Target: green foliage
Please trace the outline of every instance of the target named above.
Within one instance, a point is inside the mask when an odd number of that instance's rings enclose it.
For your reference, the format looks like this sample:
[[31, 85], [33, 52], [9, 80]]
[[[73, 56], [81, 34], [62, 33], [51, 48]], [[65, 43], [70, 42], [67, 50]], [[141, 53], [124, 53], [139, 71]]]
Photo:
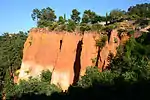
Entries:
[[50, 82], [51, 80], [52, 73], [48, 70], [44, 71], [41, 73], [41, 81], [44, 82]]
[[118, 43], [118, 42], [117, 38], [114, 38], [114, 43]]
[[118, 30], [118, 34], [119, 38], [121, 38], [123, 34], [124, 33], [128, 31], [125, 29], [118, 29], [117, 32]]
[[91, 30], [94, 31], [100, 32], [101, 31], [103, 26], [100, 24], [93, 24]]
[[85, 76], [82, 76], [78, 83], [78, 86], [80, 86], [84, 88], [91, 87], [89, 86], [95, 85], [92, 83], [96, 83], [99, 84], [100, 83], [105, 85], [109, 85], [114, 84], [114, 79], [119, 75], [115, 73], [111, 73], [113, 72], [107, 70], [103, 72], [100, 72], [98, 68], [96, 67], [88, 67], [86, 71], [86, 72]]
[[72, 12], [71, 18], [75, 23], [79, 23], [81, 18], [80, 19], [80, 15], [79, 17], [80, 13], [77, 9], [73, 9]]
[[144, 28], [149, 25], [150, 25], [150, 20], [144, 19], [140, 19], [135, 22], [135, 23], [139, 25], [138, 26], [142, 27], [140, 28]]
[[13, 77], [12, 74], [18, 69], [20, 68], [21, 64], [22, 56], [23, 54], [22, 49], [23, 51], [24, 42], [25, 42], [27, 37], [27, 33], [22, 32], [20, 31], [19, 33], [15, 34], [4, 33], [1, 37], [0, 35], [0, 45], [1, 43], [0, 48], [0, 92], [5, 91], [7, 92], [9, 88], [9, 91], [12, 91], [10, 90], [13, 84], [12, 85], [13, 81]]
[[33, 20], [37, 19], [37, 26], [40, 27], [49, 27], [47, 26], [51, 25], [51, 23], [55, 21], [56, 17], [55, 12], [52, 8], [48, 7], [46, 8], [44, 8], [40, 10], [38, 9], [33, 9], [33, 11], [31, 15], [31, 16]]
[[104, 47], [106, 42], [108, 39], [107, 35], [101, 35], [99, 39], [96, 40], [96, 46], [97, 46], [101, 48], [103, 48]]
[[[135, 79], [132, 80], [146, 79], [149, 79], [150, 77], [150, 73], [149, 56], [150, 55], [148, 39], [146, 39], [148, 36], [148, 34], [142, 34], [145, 36], [142, 36], [137, 39], [134, 39], [132, 36], [130, 39], [126, 44], [126, 45], [121, 47], [118, 52], [117, 56], [112, 60], [111, 65], [110, 63], [111, 69], [112, 71], [116, 71], [120, 73], [120, 74], [124, 74], [126, 75], [131, 74], [129, 75], [135, 76]], [[143, 39], [145, 40], [147, 41], [143, 41]], [[126, 78], [128, 77], [130, 76], [126, 76]], [[132, 79], [132, 77], [130, 78]]]
[[109, 32], [114, 29], [118, 27], [117, 26], [116, 24], [113, 24], [109, 25], [102, 27], [102, 31], [107, 32]]
[[142, 18], [150, 18], [150, 4], [149, 3], [146, 3], [142, 4], [137, 4], [134, 6], [132, 6], [128, 8], [128, 14], [131, 15], [136, 15]]
[[148, 52], [143, 54], [143, 52], [146, 52], [145, 50], [149, 48], [149, 38], [148, 40], [149, 34], [144, 34], [144, 35], [138, 38], [139, 39], [134, 39], [133, 37], [127, 42], [125, 46], [122, 46], [122, 45], [118, 48], [118, 52], [116, 57], [110, 57], [114, 59], [112, 59], [110, 65], [108, 65], [108, 69], [111, 69], [109, 70], [105, 70], [102, 72], [100, 72], [101, 69], [96, 68], [98, 67], [88, 67], [84, 76], [82, 76], [77, 85], [83, 88], [91, 87], [96, 84], [105, 85], [103, 86], [108, 85], [110, 86], [118, 84], [118, 81], [116, 81], [121, 79], [122, 83], [121, 84], [129, 83], [127, 84], [133, 84], [141, 80], [149, 80], [150, 78], [150, 68], [149, 57], [149, 53], [150, 51], [147, 51]]
[[59, 15], [58, 24], [61, 25], [65, 24], [65, 17], [64, 19], [61, 15], [60, 17]]
[[110, 12], [110, 17], [112, 22], [125, 18], [125, 16], [126, 12], [119, 9], [115, 9]]
[[97, 22], [95, 20], [97, 16], [96, 13], [90, 10], [85, 10], [82, 18], [82, 23], [93, 24]]
[[49, 30], [51, 31], [55, 30], [58, 26], [59, 25], [55, 22], [52, 22], [54, 23], [50, 23], [52, 24], [48, 26]]
[[125, 81], [128, 82], [134, 82], [138, 81], [138, 74], [133, 71], [129, 72], [129, 71], [126, 72], [121, 75], [123, 76]]
[[[51, 8], [49, 7], [41, 9], [42, 10], [35, 8], [37, 9], [33, 9], [31, 16], [34, 21], [37, 21], [37, 26], [40, 27], [50, 27], [50, 30], [57, 30], [62, 31], [66, 30], [70, 32], [75, 31], [77, 30], [78, 26], [81, 27], [83, 27], [81, 23], [88, 24], [85, 26], [90, 26], [90, 30], [94, 31], [97, 30], [98, 30], [99, 33], [99, 27], [98, 23], [106, 21], [107, 25], [112, 25], [113, 23], [120, 22], [126, 20], [136, 20], [143, 21], [138, 25], [142, 26], [147, 25], [149, 24], [150, 12], [149, 14], [150, 4], [148, 3], [144, 3], [146, 4], [138, 4], [134, 6], [129, 7], [127, 12], [123, 10], [119, 9], [115, 9], [110, 12], [109, 14], [107, 13], [106, 12], [106, 16], [101, 16], [96, 13], [96, 12], [90, 10], [86, 10], [83, 12], [82, 19], [80, 16], [81, 13], [76, 9], [74, 9], [72, 10], [71, 19], [66, 20], [66, 15], [63, 16], [65, 17], [60, 16], [57, 21], [57, 23], [58, 25], [52, 23], [56, 22], [56, 18], [55, 11]], [[80, 25], [82, 26], [79, 26]], [[107, 30], [107, 27], [106, 28]]]
[[83, 22], [80, 26], [80, 30], [83, 34], [86, 30], [87, 31], [91, 30], [90, 26], [84, 23]]
[[15, 85], [11, 87], [12, 92], [11, 90], [10, 92], [10, 90], [6, 92], [6, 95], [8, 99], [11, 97], [15, 96], [16, 97], [20, 97], [24, 94], [47, 94], [45, 95], [50, 96], [52, 93], [57, 92], [61, 92], [61, 89], [60, 89], [56, 86], [53, 84], [48, 83], [50, 82], [46, 82], [40, 81], [41, 80], [35, 78], [31, 78], [31, 79], [28, 80], [30, 81], [21, 80], [19, 84], [20, 85]]
[[38, 22], [39, 18], [40, 20], [41, 14], [40, 10], [36, 8], [37, 9], [33, 9], [33, 11], [31, 15], [31, 16], [34, 21], [37, 20]]
[[76, 26], [75, 22], [70, 19], [69, 18], [67, 25], [67, 30], [68, 32], [72, 32], [75, 31]]
[[96, 56], [95, 58], [91, 59], [93, 64], [97, 63], [96, 62], [97, 58]]
[[134, 30], [128, 30], [128, 33], [127, 33], [129, 36], [133, 36], [135, 32]]
[[7, 80], [4, 86], [4, 90], [2, 90], [6, 93], [6, 97], [9, 99], [11, 97], [20, 97], [24, 94], [47, 94], [45, 95], [50, 96], [52, 93], [57, 92], [61, 92], [61, 89], [54, 85], [55, 84], [50, 84], [52, 73], [48, 70], [44, 71], [41, 74], [41, 79], [37, 78], [31, 78], [33, 77], [29, 78], [29, 80], [28, 81], [22, 80], [19, 82], [19, 85], [15, 84], [13, 84], [13, 81], [11, 81], [10, 75], [7, 74], [6, 80]]
[[14, 87], [13, 79], [10, 73], [10, 70], [8, 68], [6, 71], [5, 80], [4, 78], [4, 83], [3, 92], [6, 93], [13, 93], [13, 85]]
[[51, 21], [55, 21], [56, 17], [55, 12], [52, 8], [48, 7], [46, 8], [44, 8], [40, 10], [38, 9], [33, 9], [33, 13], [31, 15], [33, 20], [37, 19], [40, 20]]

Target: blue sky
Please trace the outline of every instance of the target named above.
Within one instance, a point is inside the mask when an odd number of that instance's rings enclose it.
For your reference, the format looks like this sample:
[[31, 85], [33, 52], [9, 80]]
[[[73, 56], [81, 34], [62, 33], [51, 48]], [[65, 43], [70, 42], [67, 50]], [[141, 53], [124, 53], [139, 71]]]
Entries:
[[33, 9], [36, 8], [40, 9], [46, 7], [50, 7], [55, 10], [56, 16], [63, 15], [65, 12], [68, 18], [69, 17], [71, 13], [71, 10], [75, 8], [82, 12], [87, 9], [90, 9], [94, 11], [98, 14], [103, 15], [113, 9], [118, 8], [126, 10], [130, 6], [139, 3], [150, 2], [147, 0], [1, 0], [0, 3], [0, 34], [4, 32], [11, 32], [26, 31], [30, 29], [36, 25], [36, 24], [31, 18], [31, 14]]

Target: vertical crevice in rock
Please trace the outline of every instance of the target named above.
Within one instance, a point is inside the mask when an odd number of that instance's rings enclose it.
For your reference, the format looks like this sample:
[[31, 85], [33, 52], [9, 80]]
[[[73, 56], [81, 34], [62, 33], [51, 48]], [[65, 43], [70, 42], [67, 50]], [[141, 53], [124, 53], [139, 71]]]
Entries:
[[80, 59], [82, 50], [83, 38], [78, 42], [76, 52], [76, 55], [74, 65], [74, 76], [73, 85], [74, 85], [78, 82], [80, 74], [81, 66], [81, 60]]
[[108, 43], [109, 43], [112, 30], [108, 30], [108, 36], [107, 34], [108, 38]]
[[60, 40], [60, 46], [59, 49], [61, 53], [62, 44], [63, 40]]
[[105, 59], [102, 67], [102, 73], [104, 71], [105, 63]]
[[60, 51], [58, 53], [57, 51], [57, 55], [54, 65], [54, 69], [53, 67], [52, 74], [55, 69], [58, 59], [59, 53], [61, 52], [63, 41], [63, 37], [59, 42], [60, 44], [59, 49]]
[[100, 58], [100, 46], [98, 46], [98, 51], [96, 59], [96, 64], [94, 65], [98, 67], [98, 63]]

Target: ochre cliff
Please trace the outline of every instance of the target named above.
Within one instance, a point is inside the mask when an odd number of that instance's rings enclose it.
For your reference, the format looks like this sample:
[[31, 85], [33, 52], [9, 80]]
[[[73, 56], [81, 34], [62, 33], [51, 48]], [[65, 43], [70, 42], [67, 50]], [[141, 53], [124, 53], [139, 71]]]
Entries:
[[[44, 29], [39, 29], [33, 28], [35, 29], [31, 29], [27, 39], [24, 45], [23, 56], [22, 63], [20, 71], [18, 80], [23, 79], [28, 79], [29, 76], [35, 77], [40, 74], [42, 70], [46, 70], [49, 69], [52, 73], [52, 78], [51, 83], [58, 85], [59, 84], [63, 90], [67, 90], [70, 84], [77, 82], [77, 81], [81, 75], [84, 75], [86, 68], [86, 67], [95, 65], [92, 61], [92, 59], [96, 57], [98, 53], [98, 49], [95, 45], [96, 43], [95, 39], [101, 36], [95, 33], [86, 33], [82, 35], [78, 33], [58, 32], [49, 32], [48, 30]], [[113, 30], [110, 35], [110, 37], [109, 41], [106, 41], [106, 45], [103, 48], [100, 53], [99, 68], [105, 68], [109, 63], [108, 58], [108, 54], [109, 56], [110, 52], [115, 55], [116, 55], [116, 47], [118, 47], [120, 43], [120, 40], [117, 35], [117, 31]], [[117, 42], [114, 42], [115, 37], [117, 40]]]

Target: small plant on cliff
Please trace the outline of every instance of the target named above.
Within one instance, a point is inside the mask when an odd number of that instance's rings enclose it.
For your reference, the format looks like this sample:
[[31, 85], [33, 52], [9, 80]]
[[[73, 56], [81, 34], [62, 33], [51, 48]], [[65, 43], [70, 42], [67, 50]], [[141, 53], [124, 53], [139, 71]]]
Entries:
[[76, 27], [76, 25], [74, 21], [70, 19], [69, 19], [67, 24], [67, 28], [66, 28], [68, 32], [72, 32], [75, 31]]
[[125, 31], [126, 32], [128, 31], [126, 29], [118, 29], [118, 35], [120, 39], [121, 37]]
[[29, 40], [29, 44], [31, 47], [32, 43], [33, 37], [31, 36]]
[[118, 42], [117, 38], [114, 38], [114, 43], [118, 43]]
[[84, 33], [86, 31], [92, 30], [91, 29], [89, 25], [85, 23], [81, 23], [80, 25], [80, 29], [81, 33]]
[[96, 57], [92, 59], [91, 59], [93, 64], [96, 63], [97, 57]]
[[99, 39], [96, 40], [96, 46], [97, 46], [101, 48], [103, 48], [104, 47], [106, 42], [108, 39], [107, 35], [101, 35]]
[[41, 81], [46, 82], [50, 82], [51, 80], [52, 73], [48, 70], [44, 71], [42, 71], [41, 76]]
[[93, 24], [91, 28], [92, 31], [97, 31], [98, 33], [102, 30], [103, 26], [100, 24], [99, 24], [95, 23], [97, 24]]

